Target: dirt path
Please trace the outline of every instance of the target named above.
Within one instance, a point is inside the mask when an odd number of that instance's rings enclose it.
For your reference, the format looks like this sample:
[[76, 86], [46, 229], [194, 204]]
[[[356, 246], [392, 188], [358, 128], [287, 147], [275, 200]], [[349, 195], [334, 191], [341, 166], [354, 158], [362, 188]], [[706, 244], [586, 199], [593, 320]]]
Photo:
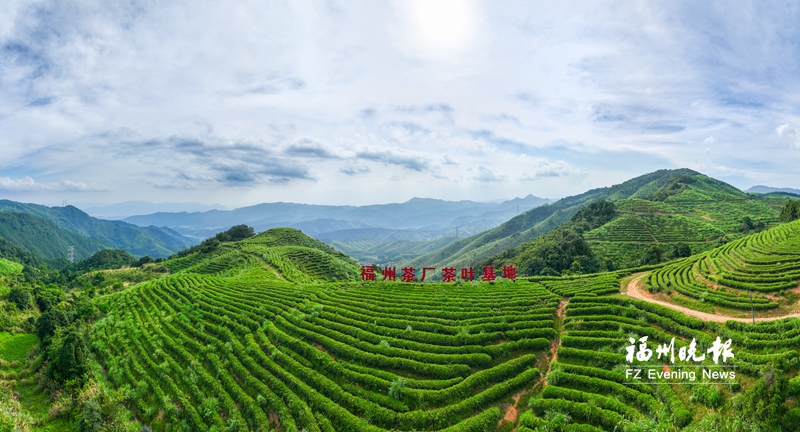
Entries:
[[568, 300], [562, 299], [559, 304], [556, 315], [558, 320], [559, 332], [551, 345], [551, 356], [545, 376], [550, 372], [551, 367], [550, 367], [553, 362], [557, 361], [557, 352], [561, 345], [561, 334], [563, 331], [563, 327], [565, 315], [565, 311], [568, 304]]
[[563, 331], [563, 323], [565, 316], [565, 311], [568, 304], [568, 299], [561, 299], [556, 312], [557, 326], [557, 332], [556, 336], [551, 343], [550, 352], [550, 358], [547, 364], [546, 370], [544, 371], [540, 380], [535, 387], [541, 384], [543, 388], [547, 386], [546, 376], [551, 370], [552, 363], [557, 361], [557, 352], [561, 345], [561, 334]]
[[271, 271], [278, 279], [282, 280], [286, 280], [280, 273], [278, 270], [273, 267], [262, 257], [257, 254], [250, 254], [252, 255], [259, 259], [267, 270]]
[[523, 390], [513, 396], [513, 402], [508, 408], [504, 416], [498, 423], [498, 425], [502, 424], [504, 421], [508, 421], [512, 423], [516, 423], [519, 414], [518, 410], [518, 406], [520, 399], [531, 390]]
[[568, 299], [561, 299], [557, 308], [556, 315], [557, 332], [556, 336], [551, 343], [550, 352], [550, 358], [547, 362], [547, 366], [546, 371], [542, 374], [540, 379], [529, 389], [523, 390], [513, 396], [513, 403], [509, 405], [503, 418], [499, 420], [498, 425], [502, 424], [505, 420], [512, 423], [516, 423], [519, 413], [518, 405], [520, 400], [524, 395], [541, 385], [543, 387], [547, 385], [546, 376], [551, 371], [551, 365], [557, 358], [557, 353], [558, 349], [561, 345], [561, 332], [565, 315], [565, 311], [568, 303]]
[[[660, 305], [677, 311], [689, 316], [703, 320], [721, 323], [728, 321], [748, 322], [752, 322], [752, 318], [743, 318], [714, 314], [698, 311], [659, 300], [652, 298], [651, 294], [645, 291], [642, 287], [642, 279], [647, 275], [643, 275], [633, 279], [628, 283], [626, 295], [633, 298]], [[779, 320], [785, 318], [800, 317], [800, 312], [797, 312], [778, 316], [757, 318], [756, 317], [755, 322], [763, 322]]]

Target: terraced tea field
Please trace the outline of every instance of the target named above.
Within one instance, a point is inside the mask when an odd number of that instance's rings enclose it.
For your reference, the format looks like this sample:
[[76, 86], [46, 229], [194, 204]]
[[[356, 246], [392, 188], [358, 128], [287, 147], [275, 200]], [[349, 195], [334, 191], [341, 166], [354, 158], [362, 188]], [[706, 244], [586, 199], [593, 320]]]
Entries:
[[[329, 248], [296, 236], [294, 231], [274, 232], [164, 262], [172, 273], [94, 300], [105, 315], [91, 327], [91, 348], [110, 381], [126, 395], [125, 402], [140, 421], [156, 430], [377, 431], [512, 431], [553, 430], [576, 431], [715, 430], [703, 424], [737, 415], [729, 401], [741, 400], [770, 364], [792, 377], [797, 373], [800, 344], [800, 319], [788, 318], [755, 325], [697, 319], [653, 303], [620, 296], [620, 287], [630, 271], [559, 277], [521, 278], [515, 282], [401, 283], [352, 281], [356, 265]], [[742, 284], [755, 291], [753, 303], [758, 310], [783, 312], [792, 295], [778, 296], [800, 277], [800, 221], [737, 240], [720, 248], [652, 270], [645, 278], [656, 296], [670, 290], [671, 301], [735, 312], [750, 306]], [[704, 385], [680, 385], [662, 381], [643, 381], [630, 376], [631, 362], [625, 357], [631, 338], [656, 353], [658, 345], [687, 346], [693, 338], [699, 353], [706, 353], [718, 338], [731, 339], [735, 356], [720, 367], [710, 356], [688, 366], [652, 356], [635, 367], [668, 370], [692, 367], [734, 372], [735, 376], [703, 381]], [[790, 397], [800, 393], [800, 379], [792, 379]], [[341, 274], [342, 281], [330, 282], [329, 274]]]
[[747, 199], [693, 200], [683, 196], [690, 190], [661, 202], [638, 199], [629, 199], [615, 202], [619, 215], [610, 222], [583, 235], [592, 249], [602, 260], [610, 260], [617, 268], [637, 266], [646, 249], [652, 245], [656, 245], [666, 254], [678, 245], [688, 245], [695, 254], [707, 251], [715, 247], [719, 239], [725, 236], [741, 237], [740, 226], [742, 219], [747, 217], [771, 227], [777, 223], [778, 210], [785, 200], [778, 198]]
[[797, 294], [800, 281], [800, 222], [795, 222], [775, 227], [769, 230], [733, 241], [719, 248], [669, 264], [647, 276], [645, 288], [652, 293], [664, 293], [681, 304], [701, 310], [709, 311], [716, 308], [749, 311], [767, 311], [775, 309], [782, 313], [793, 311], [797, 304]]
[[559, 298], [540, 286], [522, 283], [441, 289], [403, 284], [329, 285], [311, 289], [262, 277], [266, 271], [253, 269], [244, 277], [230, 278], [191, 274], [171, 276], [143, 284], [108, 300], [109, 315], [94, 326], [92, 347], [104, 363], [113, 382], [135, 393], [135, 411], [148, 424], [160, 426], [185, 422], [193, 429], [279, 430], [479, 430], [498, 421], [501, 414], [496, 403], [539, 381], [542, 360], [554, 337], [554, 314]]

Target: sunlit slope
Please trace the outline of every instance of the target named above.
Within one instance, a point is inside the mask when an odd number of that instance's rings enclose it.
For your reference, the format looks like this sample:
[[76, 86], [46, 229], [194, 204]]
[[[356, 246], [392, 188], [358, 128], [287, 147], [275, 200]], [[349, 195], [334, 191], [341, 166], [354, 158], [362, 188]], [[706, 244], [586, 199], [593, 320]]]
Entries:
[[[740, 426], [728, 430], [759, 430], [747, 425], [747, 421], [766, 421], [748, 414], [752, 408], [740, 406], [733, 409], [729, 403], [734, 397], [743, 405], [748, 404], [747, 393], [767, 366], [773, 363], [792, 375], [797, 369], [800, 340], [795, 329], [788, 334], [782, 329], [797, 328], [798, 321], [793, 319], [755, 326], [730, 322], [726, 324], [708, 323], [650, 303], [613, 296], [588, 296], [578, 294], [568, 302], [556, 362], [552, 363], [542, 392], [530, 400], [531, 410], [522, 414], [519, 420], [520, 431], [543, 430], [617, 431], [622, 430], [678, 430], [692, 424], [687, 430], [721, 430], [708, 424], [712, 422], [731, 421]], [[675, 337], [675, 349], [687, 345], [692, 338], [696, 340], [699, 352], [705, 353], [719, 335], [723, 340], [732, 339], [735, 357], [727, 360], [723, 367], [717, 367], [709, 353], [703, 361], [686, 363], [679, 360], [675, 363], [655, 355], [647, 362], [637, 362], [634, 367], [625, 358], [629, 338], [639, 339], [648, 336], [647, 344], [654, 354], [658, 344], [669, 345]], [[699, 385], [648, 385], [625, 374], [628, 368], [667, 370], [690, 364], [685, 370], [696, 372], [696, 382], [686, 378], [676, 381], [703, 384]], [[735, 379], [726, 378], [716, 379], [704, 378], [701, 372], [703, 368], [736, 375]], [[566, 422], [581, 429], [572, 429], [564, 425], [564, 417], [552, 416], [556, 412], [567, 415]], [[796, 387], [791, 386], [790, 395], [797, 393]]]
[[[748, 195], [725, 183], [688, 170], [676, 170], [661, 186], [654, 189], [652, 182], [629, 198], [616, 200], [606, 199], [614, 203], [615, 215], [602, 225], [593, 224], [589, 226], [573, 223], [580, 214], [576, 213], [570, 221], [563, 224], [559, 228], [568, 228], [583, 236], [601, 268], [629, 268], [641, 265], [646, 250], [655, 246], [664, 259], [690, 255], [712, 249], [724, 239], [741, 237], [747, 233], [761, 230], [777, 223], [780, 208], [786, 203], [786, 197]], [[496, 255], [485, 261], [497, 264], [515, 263], [524, 273], [533, 275], [537, 267], [531, 263], [531, 254], [536, 258], [542, 258], [531, 251], [541, 247], [535, 241], [526, 241], [512, 249]], [[673, 253], [677, 249], [685, 249], [687, 245], [691, 253], [679, 255]]]
[[[656, 245], [666, 254], [678, 245], [688, 245], [695, 254], [716, 247], [719, 239], [727, 235], [735, 237], [743, 235], [742, 222], [746, 217], [758, 226], [770, 226], [777, 223], [779, 208], [785, 203], [786, 197], [765, 197], [748, 195], [725, 183], [702, 175], [685, 175], [676, 177], [646, 199], [628, 199], [615, 202], [619, 216], [607, 224], [585, 234], [585, 238], [601, 260], [610, 260], [617, 267], [637, 266], [647, 246]], [[745, 231], [754, 230], [748, 227]]]
[[0, 259], [0, 276], [8, 276], [18, 274], [22, 271], [23, 267], [21, 264], [1, 258]]
[[502, 415], [496, 404], [524, 388], [531, 388], [540, 378], [541, 359], [554, 337], [554, 313], [559, 299], [542, 287], [528, 283], [432, 288], [406, 284], [348, 284], [298, 285], [263, 277], [262, 271], [254, 271], [230, 278], [195, 274], [172, 275], [141, 285], [107, 298], [108, 316], [97, 323], [92, 330], [92, 346], [115, 384], [129, 387], [136, 416], [159, 430], [184, 423], [194, 430], [374, 431], [389, 430], [433, 430], [466, 431], [492, 430]]
[[[618, 296], [623, 272], [565, 277], [537, 277], [528, 279], [569, 300], [558, 333], [556, 360], [550, 364], [543, 389], [535, 392], [528, 404], [531, 408], [520, 415], [516, 431], [541, 430], [619, 431], [682, 430], [700, 431], [723, 430], [761, 430], [750, 422], [767, 422], [766, 416], [753, 416], [753, 411], [772, 403], [780, 407], [774, 411], [776, 423], [788, 425], [782, 430], [794, 430], [793, 402], [785, 402], [785, 398], [797, 396], [800, 391], [800, 378], [786, 379], [797, 372], [800, 346], [800, 320], [793, 318], [752, 325], [730, 321], [724, 324], [703, 321], [655, 304]], [[682, 379], [678, 382], [704, 383], [700, 385], [652, 385], [625, 374], [627, 369], [677, 370], [687, 365], [684, 370], [696, 371], [697, 380]], [[784, 398], [765, 402], [752, 394], [758, 391], [756, 380], [773, 367], [782, 369], [784, 382], [774, 386], [789, 386]], [[632, 364], [626, 358], [629, 337], [638, 341], [645, 336], [653, 355], [649, 360]], [[718, 366], [707, 352], [717, 338], [732, 340], [734, 356]], [[698, 351], [706, 354], [705, 359], [697, 362], [680, 361], [678, 348], [688, 345], [692, 338], [696, 340]], [[671, 343], [675, 339], [676, 362], [663, 358], [659, 359], [655, 353], [658, 345]], [[736, 378], [703, 378], [702, 369], [736, 373]], [[721, 422], [734, 425], [728, 429], [720, 428]]]
[[657, 192], [675, 178], [684, 175], [701, 175], [691, 170], [683, 169], [661, 170], [632, 179], [618, 185], [591, 190], [582, 194], [561, 199], [551, 204], [538, 207], [524, 213], [493, 229], [455, 242], [447, 246], [416, 259], [410, 263], [416, 267], [429, 266], [463, 266], [474, 265], [544, 234], [567, 221], [582, 208], [592, 202], [602, 200], [616, 201], [631, 198], [645, 198]]
[[276, 278], [297, 282], [308, 282], [334, 280], [354, 280], [359, 274], [360, 266], [352, 259], [328, 245], [304, 234], [298, 230], [287, 228], [274, 228], [239, 242], [222, 243], [212, 248], [204, 248], [184, 256], [167, 260], [162, 264], [172, 273], [194, 273], [227, 276], [236, 275], [254, 268], [265, 268], [269, 270], [266, 274]]
[[[708, 310], [718, 307], [733, 309], [764, 311], [782, 306], [789, 307], [795, 302], [800, 280], [800, 221], [795, 221], [755, 234], [744, 237], [704, 253], [672, 263], [651, 273], [646, 280], [646, 287], [649, 291], [670, 296], [673, 300], [697, 309]], [[750, 292], [754, 296], [751, 305]]]

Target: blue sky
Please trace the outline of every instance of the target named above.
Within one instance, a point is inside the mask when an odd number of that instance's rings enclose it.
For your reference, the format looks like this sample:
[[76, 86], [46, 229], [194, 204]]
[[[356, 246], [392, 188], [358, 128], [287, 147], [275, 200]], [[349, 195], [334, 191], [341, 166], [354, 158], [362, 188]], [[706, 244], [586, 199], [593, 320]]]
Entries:
[[404, 201], [412, 197], [485, 200], [528, 195], [556, 198], [618, 183], [656, 169], [688, 167], [745, 189], [756, 184], [800, 188], [800, 29], [800, 6], [791, 2], [652, 2], [494, 2], [427, 0], [342, 2], [328, 1], [179, 2], [9, 1], [0, 17], [0, 197], [39, 203], [81, 202], [106, 203], [134, 200], [218, 203], [231, 207], [274, 201], [334, 204], [362, 204]]

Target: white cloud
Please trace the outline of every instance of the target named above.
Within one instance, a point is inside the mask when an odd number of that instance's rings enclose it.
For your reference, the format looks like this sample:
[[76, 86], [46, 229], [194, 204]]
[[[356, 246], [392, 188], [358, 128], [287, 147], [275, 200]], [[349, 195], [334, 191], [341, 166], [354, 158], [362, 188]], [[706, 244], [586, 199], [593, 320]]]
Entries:
[[[483, 165], [479, 165], [474, 171], [475, 171], [472, 176], [472, 179], [480, 182], [502, 182], [507, 180], [507, 176], [502, 174], [498, 174]], [[472, 166], [466, 170], [473, 171]]]
[[0, 177], [0, 190], [9, 191], [61, 191], [84, 192], [100, 192], [111, 191], [112, 189], [105, 185], [100, 185], [94, 184], [90, 185], [83, 182], [65, 180], [55, 183], [38, 184], [29, 176], [16, 179], [6, 177]]
[[520, 180], [527, 181], [535, 181], [547, 178], [564, 177], [580, 174], [585, 174], [585, 170], [575, 167], [563, 160], [549, 161], [545, 159], [536, 159], [526, 165], [526, 169], [520, 177]]
[[[13, 1], [0, 19], [0, 186], [33, 200], [49, 191], [119, 191], [113, 199], [194, 200], [237, 206], [272, 200], [316, 200], [329, 203], [385, 201], [390, 187], [398, 200], [419, 196], [453, 199], [484, 199], [473, 178], [537, 181], [554, 198], [608, 185], [660, 168], [729, 166], [785, 185], [794, 180], [800, 139], [791, 109], [800, 95], [797, 14], [789, 5], [766, 7], [755, 1], [736, 9], [717, 2], [572, 2], [529, 3], [524, 1], [418, 0], [387, 2], [242, 2], [236, 8], [218, 2], [198, 6], [190, 1], [129, 3], [41, 1]], [[526, 196], [532, 184], [510, 180], [505, 194]], [[369, 165], [373, 171], [357, 176], [356, 164]], [[713, 147], [710, 158], [703, 155], [702, 146]]]
[[796, 132], [793, 127], [788, 124], [789, 123], [784, 123], [776, 128], [775, 133], [780, 137], [794, 137], [796, 136]]
[[785, 123], [779, 126], [774, 130], [779, 138], [783, 138], [786, 142], [787, 140], [792, 149], [800, 149], [800, 136], [798, 136], [797, 132], [789, 123]]

